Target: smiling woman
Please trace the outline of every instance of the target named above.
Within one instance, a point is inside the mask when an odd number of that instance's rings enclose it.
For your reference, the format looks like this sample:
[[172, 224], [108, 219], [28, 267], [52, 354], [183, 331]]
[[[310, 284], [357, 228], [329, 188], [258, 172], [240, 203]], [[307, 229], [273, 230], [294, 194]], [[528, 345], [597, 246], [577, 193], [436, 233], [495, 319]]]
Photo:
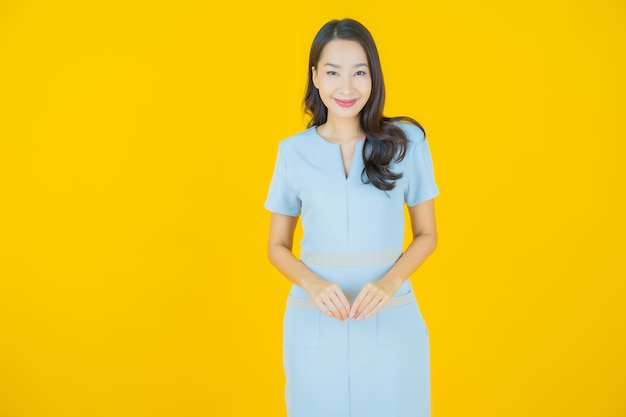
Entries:
[[350, 119], [354, 120], [370, 98], [372, 83], [367, 62], [367, 57], [361, 45], [355, 41], [338, 39], [330, 42], [326, 45], [320, 58], [320, 72], [312, 66], [312, 81], [319, 92], [320, 97], [326, 108], [332, 108], [331, 117]]
[[[408, 117], [388, 118], [383, 116], [385, 90], [377, 50], [371, 35], [364, 26], [353, 20], [333, 20], [323, 26], [314, 39], [310, 54], [308, 86], [304, 104], [312, 117], [307, 130], [281, 142], [265, 207], [272, 212], [268, 249], [270, 261], [293, 283], [288, 299], [284, 319], [284, 360], [287, 410], [290, 417], [394, 417], [405, 416], [424, 417], [430, 415], [430, 373], [428, 333], [408, 278], [434, 250], [437, 240], [433, 198], [439, 194], [425, 132], [416, 121]], [[413, 240], [403, 254], [404, 204], [409, 207]], [[300, 214], [304, 231], [299, 260], [292, 253], [295, 225]]]

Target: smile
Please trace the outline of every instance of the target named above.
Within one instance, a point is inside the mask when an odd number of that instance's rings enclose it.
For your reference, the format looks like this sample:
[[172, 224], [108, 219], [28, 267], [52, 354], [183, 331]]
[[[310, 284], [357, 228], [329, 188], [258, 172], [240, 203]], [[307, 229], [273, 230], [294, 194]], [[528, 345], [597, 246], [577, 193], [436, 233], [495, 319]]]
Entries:
[[350, 107], [354, 105], [357, 101], [357, 99], [349, 100], [341, 100], [334, 98], [336, 99], [334, 99], [337, 104], [342, 107]]

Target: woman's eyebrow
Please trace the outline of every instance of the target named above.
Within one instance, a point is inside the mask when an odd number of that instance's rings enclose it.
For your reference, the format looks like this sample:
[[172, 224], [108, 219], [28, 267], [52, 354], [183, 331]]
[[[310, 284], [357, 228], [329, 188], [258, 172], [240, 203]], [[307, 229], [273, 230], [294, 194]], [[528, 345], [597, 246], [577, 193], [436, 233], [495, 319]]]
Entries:
[[[365, 67], [369, 66], [365, 63], [358, 63], [352, 66], [354, 67], [352, 68]], [[329, 66], [335, 68], [341, 68], [341, 66], [337, 64], [331, 63], [327, 63], [323, 66]]]

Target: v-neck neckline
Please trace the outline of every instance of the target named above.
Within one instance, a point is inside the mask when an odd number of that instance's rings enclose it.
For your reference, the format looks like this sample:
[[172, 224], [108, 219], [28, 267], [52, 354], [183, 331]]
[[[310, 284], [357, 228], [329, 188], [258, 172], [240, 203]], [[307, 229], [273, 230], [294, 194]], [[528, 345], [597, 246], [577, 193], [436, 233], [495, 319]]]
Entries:
[[342, 177], [345, 181], [349, 181], [353, 174], [352, 173], [354, 169], [355, 164], [358, 160], [358, 156], [361, 154], [362, 146], [366, 139], [362, 139], [355, 141], [355, 146], [350, 167], [346, 176], [343, 154], [341, 144], [329, 141], [319, 134], [317, 130], [317, 126], [310, 127], [318, 139], [327, 144], [335, 147], [337, 152], [339, 156], [340, 166], [340, 170]]

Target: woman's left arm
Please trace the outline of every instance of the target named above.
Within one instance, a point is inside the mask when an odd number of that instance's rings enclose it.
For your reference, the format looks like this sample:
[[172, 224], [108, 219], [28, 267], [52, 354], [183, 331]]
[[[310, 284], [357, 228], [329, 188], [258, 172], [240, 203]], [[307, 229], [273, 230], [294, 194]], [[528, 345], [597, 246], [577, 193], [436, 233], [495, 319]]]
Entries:
[[423, 263], [434, 250], [437, 244], [437, 235], [434, 205], [434, 199], [430, 199], [408, 208], [412, 228], [413, 240], [406, 250], [384, 277], [377, 281], [365, 284], [353, 304], [350, 311], [350, 317], [357, 320], [374, 316], [381, 309], [393, 298], [403, 282]]

